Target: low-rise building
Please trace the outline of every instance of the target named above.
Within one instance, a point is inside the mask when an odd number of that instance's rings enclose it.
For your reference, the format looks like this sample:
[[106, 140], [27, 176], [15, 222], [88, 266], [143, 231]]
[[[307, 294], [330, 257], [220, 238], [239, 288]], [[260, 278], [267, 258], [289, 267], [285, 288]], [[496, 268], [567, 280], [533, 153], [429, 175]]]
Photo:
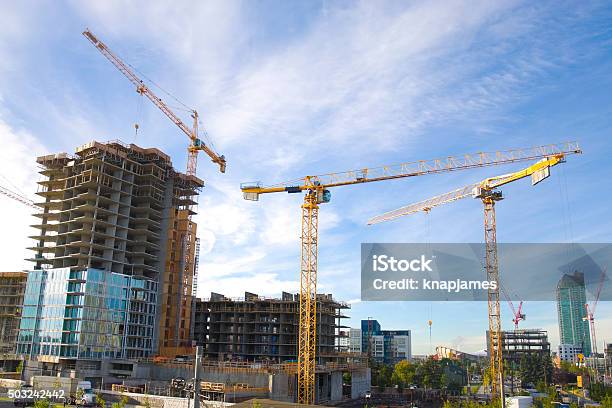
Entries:
[[356, 353], [362, 353], [370, 355], [373, 359], [386, 364], [394, 364], [402, 360], [409, 360], [412, 358], [411, 339], [411, 334], [410, 330], [382, 330], [381, 326], [377, 320], [368, 319], [361, 321], [361, 328], [357, 329], [351, 329], [350, 333], [351, 339], [350, 351]]
[[560, 344], [558, 347], [558, 356], [561, 361], [569, 362], [574, 363], [578, 362], [578, 354], [582, 353], [582, 349], [580, 346], [572, 344]]
[[349, 328], [349, 352], [354, 353], [363, 353], [362, 346], [362, 334], [361, 329], [355, 328]]

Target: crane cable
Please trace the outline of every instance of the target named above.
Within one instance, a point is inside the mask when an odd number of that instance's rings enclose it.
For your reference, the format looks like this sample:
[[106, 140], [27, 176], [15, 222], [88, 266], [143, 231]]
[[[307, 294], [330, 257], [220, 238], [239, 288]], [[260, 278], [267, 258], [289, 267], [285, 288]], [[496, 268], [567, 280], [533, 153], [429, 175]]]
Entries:
[[[154, 81], [141, 71], [132, 65], [124, 58], [119, 53], [115, 53], [124, 63], [137, 73], [148, 82], [152, 85], [171, 98], [181, 106], [170, 105], [166, 103], [166, 105], [174, 109], [186, 112], [193, 113], [195, 110], [182, 101], [177, 97], [173, 94], [165, 89], [160, 85]], [[210, 146], [211, 146], [212, 150], [217, 151], [217, 150], [209, 135], [201, 121], [198, 121], [199, 126], [200, 132], [199, 132]], [[138, 130], [138, 126], [134, 126], [136, 127], [136, 135]]]

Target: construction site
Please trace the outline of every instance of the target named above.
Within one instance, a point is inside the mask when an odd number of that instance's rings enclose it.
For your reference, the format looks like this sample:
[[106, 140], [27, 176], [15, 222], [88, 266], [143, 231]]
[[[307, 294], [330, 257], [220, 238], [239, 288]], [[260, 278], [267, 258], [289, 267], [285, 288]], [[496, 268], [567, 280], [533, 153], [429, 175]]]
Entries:
[[[321, 205], [330, 203], [332, 188], [353, 186], [518, 163], [525, 167], [372, 217], [369, 224], [391, 221], [466, 198], [477, 199], [482, 206], [485, 249], [483, 272], [489, 281], [500, 281], [497, 248], [496, 205], [503, 199], [501, 187], [529, 177], [534, 185], [549, 177], [551, 169], [582, 151], [577, 141], [419, 161], [318, 175], [308, 175], [290, 181], [269, 183], [251, 182], [239, 186], [245, 200], [254, 201], [280, 193], [300, 194], [304, 200], [294, 213], [300, 222], [300, 259], [295, 260], [299, 293], [284, 292], [276, 299], [245, 291], [243, 298], [231, 298], [206, 287], [209, 298], [198, 297], [199, 230], [194, 220], [205, 182], [197, 176], [198, 154], [203, 153], [225, 174], [226, 158], [205, 142], [196, 109], [189, 112], [194, 124], [188, 126], [152, 89], [145, 80], [88, 29], [82, 34], [121, 74], [186, 136], [186, 171], [178, 171], [169, 155], [157, 148], [118, 141], [92, 141], [67, 152], [49, 154], [36, 158], [40, 176], [35, 200], [0, 186], [0, 193], [36, 209], [31, 262], [33, 266], [26, 272], [0, 275], [0, 353], [11, 357], [11, 372], [21, 361], [20, 381], [32, 384], [64, 378], [83, 379], [112, 398], [123, 393], [143, 404], [145, 396], [180, 399], [176, 406], [189, 407], [189, 401], [239, 403], [255, 398], [304, 405], [354, 403], [371, 394], [373, 361], [400, 363], [412, 359], [410, 330], [385, 332], [390, 348], [392, 334], [402, 338], [402, 352], [384, 360], [384, 334], [373, 337], [369, 329], [353, 353], [349, 347], [348, 303], [318, 290], [319, 248], [328, 244], [319, 237]], [[504, 399], [504, 360], [519, 361], [525, 354], [551, 354], [546, 331], [517, 328], [520, 321], [525, 319], [521, 303], [517, 310], [508, 297], [516, 330], [502, 331], [499, 286], [487, 290], [486, 319], [487, 364], [491, 379], [488, 400]], [[440, 346], [436, 351], [436, 359], [462, 359], [479, 362], [484, 358]], [[370, 348], [380, 342], [381, 357]], [[413, 390], [403, 394], [427, 395]]]
[[[298, 329], [298, 296], [283, 292], [280, 299], [265, 298], [246, 291], [244, 299], [231, 299], [213, 292], [208, 300], [197, 299], [195, 304], [194, 339], [197, 344], [204, 346], [204, 358], [221, 361], [249, 361], [256, 360], [280, 363], [290, 361], [295, 361]], [[349, 309], [348, 304], [333, 299], [331, 294], [318, 294], [317, 299], [317, 364], [342, 363], [348, 350], [344, 339], [348, 339], [348, 326], [342, 324], [342, 319], [348, 318], [342, 311]]]

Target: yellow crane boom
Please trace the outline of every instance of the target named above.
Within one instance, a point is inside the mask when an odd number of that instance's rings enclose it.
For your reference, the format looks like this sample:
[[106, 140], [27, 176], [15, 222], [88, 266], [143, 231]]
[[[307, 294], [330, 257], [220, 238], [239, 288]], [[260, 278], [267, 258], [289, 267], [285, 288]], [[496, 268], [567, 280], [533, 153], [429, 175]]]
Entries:
[[226, 161], [224, 156], [216, 153], [201, 140], [198, 136], [198, 123], [199, 117], [196, 110], [191, 110], [191, 115], [193, 119], [193, 127], [189, 128], [144, 82], [133, 72], [131, 68], [116, 55], [88, 29], [82, 33], [110, 62], [136, 86], [136, 90], [139, 94], [144, 95], [156, 106], [176, 125], [189, 137], [191, 142], [188, 148], [188, 154], [187, 175], [196, 175], [197, 163], [197, 156], [199, 151], [204, 151], [211, 159], [215, 163], [219, 165], [220, 172], [224, 174], [226, 167]]
[[259, 195], [263, 194], [281, 192], [296, 193], [313, 189], [326, 189], [334, 187], [366, 183], [440, 173], [519, 162], [532, 161], [558, 154], [565, 154], [580, 153], [579, 143], [573, 141], [562, 143], [492, 152], [481, 152], [459, 156], [409, 162], [391, 165], [310, 176], [267, 186], [263, 186], [259, 182], [242, 183], [241, 188], [245, 199], [255, 201], [259, 200]]
[[263, 194], [283, 192], [292, 193], [305, 192], [302, 211], [299, 324], [298, 343], [298, 386], [297, 401], [301, 404], [312, 404], [315, 400], [315, 386], [316, 315], [318, 252], [318, 218], [319, 204], [330, 202], [331, 196], [328, 188], [404, 178], [519, 162], [532, 161], [555, 155], [580, 153], [580, 147], [575, 141], [565, 143], [486, 153], [467, 154], [463, 156], [403, 163], [401, 164], [304, 177], [299, 179], [267, 186], [257, 183], [242, 183], [241, 188], [245, 199], [255, 201]]
[[541, 177], [548, 173], [550, 168], [563, 161], [565, 154], [558, 154], [542, 160], [527, 168], [513, 173], [498, 176], [485, 179], [479, 182], [412, 204], [397, 209], [374, 217], [368, 220], [368, 225], [371, 225], [391, 220], [414, 213], [424, 211], [429, 211], [435, 207], [465, 198], [470, 197], [480, 198], [485, 191], [490, 191], [509, 183], [527, 177], [532, 176]]
[[[477, 183], [422, 201], [388, 212], [372, 218], [368, 221], [369, 225], [375, 224], [396, 219], [400, 217], [422, 211], [429, 212], [432, 208], [468, 197], [480, 198], [484, 205], [485, 259], [487, 280], [498, 282], [494, 289], [490, 288], [488, 292], [488, 310], [489, 330], [488, 347], [490, 360], [491, 380], [491, 391], [494, 398], [498, 395], [503, 399], [503, 372], [501, 326], [499, 295], [499, 273], [496, 234], [495, 202], [502, 199], [502, 193], [496, 190], [502, 186], [527, 177], [532, 177], [532, 186], [550, 176], [550, 168], [564, 161], [567, 153], [559, 153], [545, 158], [530, 166], [519, 171], [494, 177], [487, 178]], [[579, 148], [574, 153], [581, 153]]]

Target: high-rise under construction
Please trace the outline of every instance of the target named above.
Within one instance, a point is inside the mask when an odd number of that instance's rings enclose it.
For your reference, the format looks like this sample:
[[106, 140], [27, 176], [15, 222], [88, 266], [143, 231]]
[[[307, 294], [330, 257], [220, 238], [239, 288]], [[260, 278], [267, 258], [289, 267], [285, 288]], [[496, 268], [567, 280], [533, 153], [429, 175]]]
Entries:
[[41, 168], [38, 195], [43, 199], [38, 203], [40, 223], [33, 226], [41, 232], [33, 237], [37, 243], [32, 247], [34, 267], [28, 277], [17, 351], [33, 360], [49, 362], [134, 358], [158, 355], [171, 357], [191, 352], [191, 325], [196, 226], [189, 217], [203, 183], [199, 178], [182, 174], [173, 168], [170, 157], [159, 150], [114, 141], [106, 143], [92, 142], [77, 148], [74, 155], [63, 153], [38, 157], [37, 162]]

